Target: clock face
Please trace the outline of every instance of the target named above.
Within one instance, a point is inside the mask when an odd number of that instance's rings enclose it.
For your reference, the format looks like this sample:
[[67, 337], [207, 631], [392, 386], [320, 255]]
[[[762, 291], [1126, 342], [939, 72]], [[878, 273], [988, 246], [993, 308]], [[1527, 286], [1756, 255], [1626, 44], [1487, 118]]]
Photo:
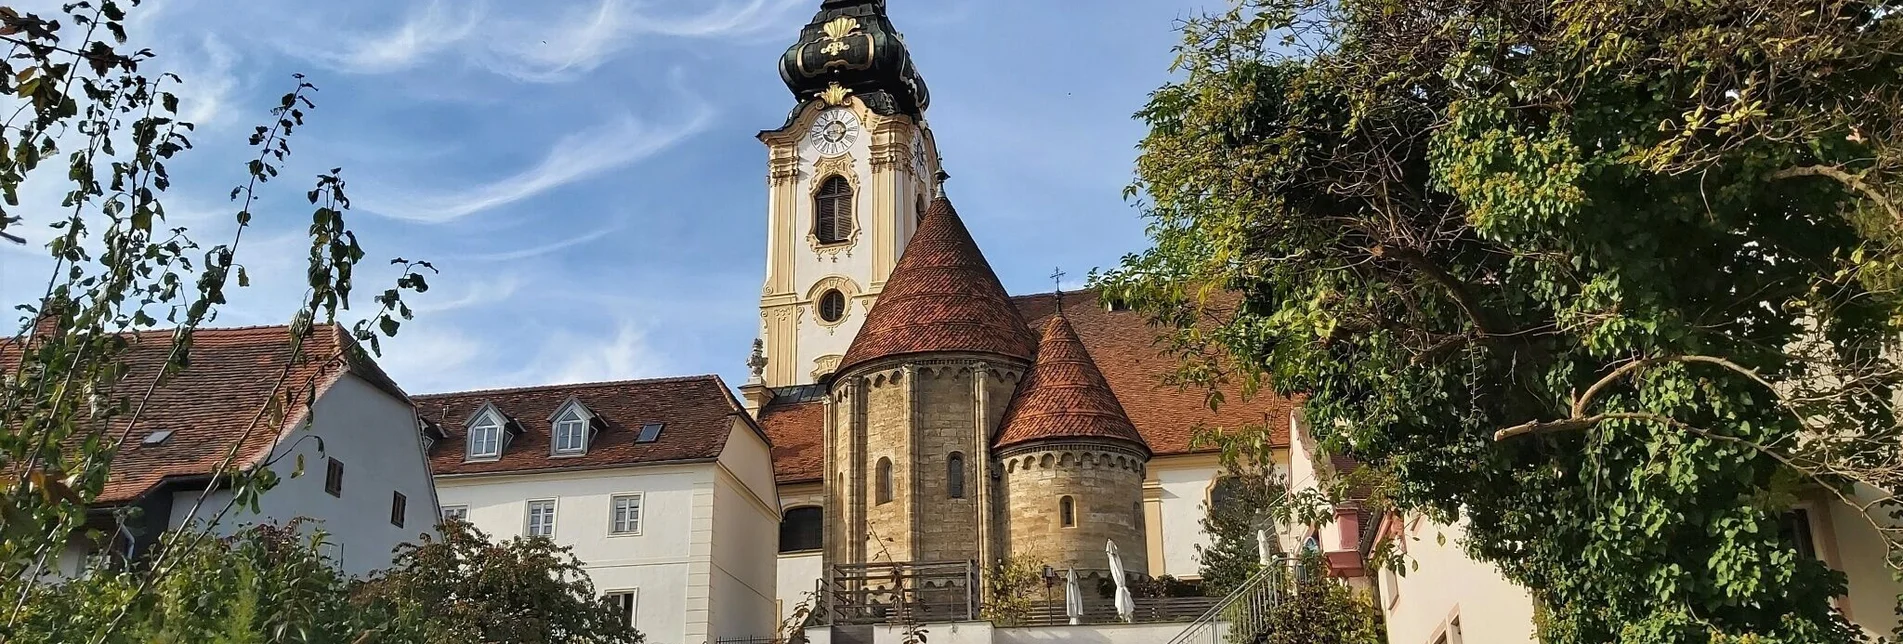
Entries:
[[925, 141], [922, 136], [916, 136], [912, 145], [914, 169], [914, 176], [922, 178], [926, 176], [929, 166], [927, 158], [926, 146]]
[[809, 131], [809, 138], [818, 152], [823, 156], [837, 156], [846, 154], [859, 136], [860, 122], [856, 114], [846, 108], [832, 108], [821, 113]]

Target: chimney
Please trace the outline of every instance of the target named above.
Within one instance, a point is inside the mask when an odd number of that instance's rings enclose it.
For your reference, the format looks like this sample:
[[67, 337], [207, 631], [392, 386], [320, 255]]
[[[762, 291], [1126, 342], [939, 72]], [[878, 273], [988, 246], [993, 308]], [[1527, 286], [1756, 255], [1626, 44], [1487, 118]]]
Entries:
[[66, 298], [62, 295], [53, 295], [44, 299], [34, 321], [31, 337], [35, 340], [46, 340], [55, 337], [64, 325], [64, 321], [70, 314], [70, 307]]

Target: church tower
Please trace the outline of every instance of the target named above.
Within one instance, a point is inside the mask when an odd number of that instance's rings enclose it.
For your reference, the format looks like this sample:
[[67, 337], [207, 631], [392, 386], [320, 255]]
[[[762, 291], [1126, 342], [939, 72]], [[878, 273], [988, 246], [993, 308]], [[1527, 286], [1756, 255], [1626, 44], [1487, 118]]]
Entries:
[[798, 101], [784, 126], [758, 135], [768, 149], [770, 190], [766, 278], [761, 297], [761, 386], [773, 388], [812, 384], [835, 371], [923, 217], [940, 163], [924, 116], [930, 97], [903, 41], [887, 17], [885, 0], [827, 0], [780, 62], [781, 76]]

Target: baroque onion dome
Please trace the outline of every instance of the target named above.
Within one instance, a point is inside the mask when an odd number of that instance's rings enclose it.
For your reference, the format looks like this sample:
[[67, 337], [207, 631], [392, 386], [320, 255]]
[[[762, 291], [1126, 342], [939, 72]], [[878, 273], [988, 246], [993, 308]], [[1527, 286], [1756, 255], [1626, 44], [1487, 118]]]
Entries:
[[780, 63], [781, 78], [802, 104], [816, 99], [839, 105], [846, 92], [861, 99], [872, 110], [883, 115], [903, 114], [917, 120], [929, 105], [929, 93], [910, 56], [901, 36], [886, 15], [886, 0], [825, 0], [813, 21], [802, 30], [800, 40], [786, 51]]
[[1037, 340], [1007, 296], [1006, 292], [948, 199], [940, 195], [932, 203], [836, 371], [842, 375], [858, 365], [881, 358], [911, 354], [956, 352], [996, 354], [1029, 362], [1036, 353]]
[[1046, 325], [1034, 362], [1006, 412], [993, 449], [1004, 450], [1014, 446], [1046, 441], [1085, 439], [1126, 443], [1148, 456], [1151, 450], [1128, 416], [1067, 318], [1059, 313]]

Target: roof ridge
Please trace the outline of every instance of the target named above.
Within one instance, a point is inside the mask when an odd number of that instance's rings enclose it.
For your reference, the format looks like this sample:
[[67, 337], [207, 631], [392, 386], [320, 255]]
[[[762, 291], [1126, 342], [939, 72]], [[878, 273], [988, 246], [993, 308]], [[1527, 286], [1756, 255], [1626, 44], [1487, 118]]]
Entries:
[[723, 382], [717, 374], [695, 374], [697, 375], [674, 376], [574, 383], [549, 384], [455, 391], [413, 395], [412, 398], [420, 400], [484, 394], [513, 393], [554, 390], [569, 388], [592, 388], [641, 384], [660, 384], [701, 380], [710, 380], [718, 384]]

